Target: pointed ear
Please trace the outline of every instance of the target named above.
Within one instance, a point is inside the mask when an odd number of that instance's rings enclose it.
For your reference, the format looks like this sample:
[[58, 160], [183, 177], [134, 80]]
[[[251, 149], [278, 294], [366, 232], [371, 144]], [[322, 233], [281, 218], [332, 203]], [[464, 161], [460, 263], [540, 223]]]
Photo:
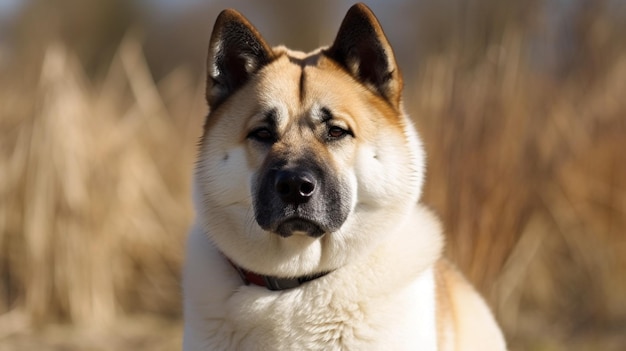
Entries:
[[350, 8], [343, 21], [333, 45], [326, 51], [326, 55], [340, 64], [352, 75], [382, 97], [386, 99], [395, 106], [399, 105], [402, 88], [402, 80], [390, 45], [378, 21], [370, 9], [362, 3], [358, 3]]
[[217, 19], [213, 29], [209, 46], [207, 62], [207, 75], [206, 98], [211, 110], [215, 108], [235, 91], [248, 81], [248, 79], [262, 67], [272, 61], [273, 57], [272, 49], [264, 40], [248, 20], [235, 10], [228, 9], [221, 12]]

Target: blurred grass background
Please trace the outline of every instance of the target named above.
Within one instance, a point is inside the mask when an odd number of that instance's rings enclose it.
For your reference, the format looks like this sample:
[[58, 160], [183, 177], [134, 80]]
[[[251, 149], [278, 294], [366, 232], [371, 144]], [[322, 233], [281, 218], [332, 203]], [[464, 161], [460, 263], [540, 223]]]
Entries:
[[[305, 51], [331, 42], [351, 1], [298, 2], [283, 0], [264, 1], [72, 0], [8, 0], [0, 3], [0, 350], [174, 350], [180, 348], [180, 267], [186, 230], [192, 217], [189, 183], [198, 138], [207, 109], [203, 99], [205, 50], [215, 16], [226, 6], [241, 10], [273, 44], [283, 43]], [[450, 256], [488, 299], [505, 331], [512, 350], [626, 350], [626, 40], [626, 4], [618, 0], [542, 0], [520, 1], [475, 0], [365, 1], [377, 13], [396, 52], [405, 77], [405, 103], [424, 139], [428, 154], [428, 173], [424, 199], [444, 219]]]

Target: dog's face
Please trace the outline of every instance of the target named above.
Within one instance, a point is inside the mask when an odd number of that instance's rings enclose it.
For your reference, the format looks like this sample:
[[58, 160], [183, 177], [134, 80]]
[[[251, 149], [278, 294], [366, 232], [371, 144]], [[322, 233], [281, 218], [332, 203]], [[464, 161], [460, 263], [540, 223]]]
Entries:
[[217, 19], [209, 47], [207, 97], [211, 110], [205, 125], [196, 176], [198, 216], [215, 244], [225, 255], [245, 268], [264, 274], [286, 277], [333, 270], [364, 253], [404, 218], [419, 196], [422, 180], [422, 153], [417, 139], [401, 105], [401, 79], [390, 47], [376, 19], [364, 5], [356, 5], [349, 11], [332, 46], [307, 54], [291, 51], [282, 47], [270, 48], [254, 28], [239, 14], [231, 10], [224, 11]]

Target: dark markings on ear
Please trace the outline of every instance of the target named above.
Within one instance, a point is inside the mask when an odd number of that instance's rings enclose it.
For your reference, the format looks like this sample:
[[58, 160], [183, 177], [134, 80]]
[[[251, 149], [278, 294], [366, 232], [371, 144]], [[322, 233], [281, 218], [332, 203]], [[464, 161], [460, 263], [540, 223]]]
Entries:
[[323, 52], [330, 58], [337, 62], [357, 79], [395, 106], [399, 104], [402, 87], [402, 82], [391, 47], [378, 21], [370, 9], [362, 3], [358, 3], [350, 8], [343, 21], [333, 45]]
[[247, 19], [235, 10], [228, 9], [221, 12], [216, 20], [210, 41], [207, 62], [207, 74], [206, 97], [210, 107], [214, 109], [239, 88], [255, 73], [262, 67], [272, 61], [274, 56], [271, 48]]

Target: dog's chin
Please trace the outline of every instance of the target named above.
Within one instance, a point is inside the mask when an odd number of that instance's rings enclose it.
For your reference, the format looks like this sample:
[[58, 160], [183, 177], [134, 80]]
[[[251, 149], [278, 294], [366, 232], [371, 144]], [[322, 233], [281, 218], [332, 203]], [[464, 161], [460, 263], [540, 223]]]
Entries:
[[286, 220], [285, 220], [278, 224], [274, 232], [282, 237], [289, 237], [295, 234], [305, 235], [313, 238], [317, 238], [322, 236], [326, 233], [319, 225], [309, 220], [300, 218], [291, 218]]

